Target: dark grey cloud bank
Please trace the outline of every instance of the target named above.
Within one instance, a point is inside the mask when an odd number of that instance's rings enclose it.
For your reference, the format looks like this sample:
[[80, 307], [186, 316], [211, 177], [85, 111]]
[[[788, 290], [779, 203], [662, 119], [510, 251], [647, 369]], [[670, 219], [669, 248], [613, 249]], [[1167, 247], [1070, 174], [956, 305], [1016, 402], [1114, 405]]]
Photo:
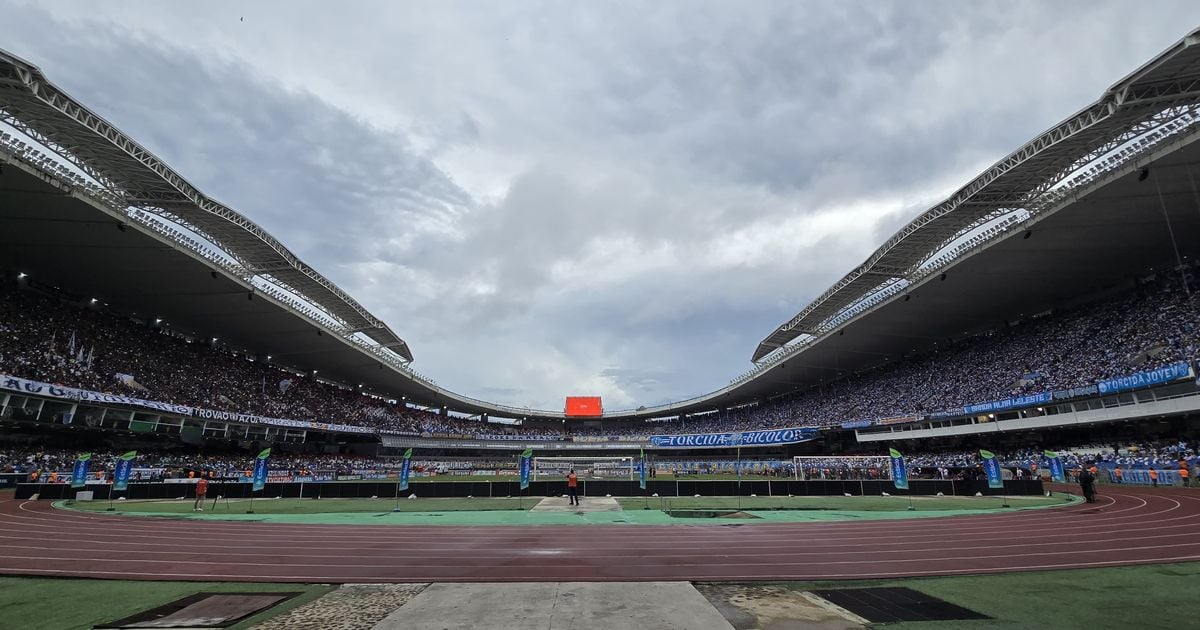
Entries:
[[852, 3], [569, 5], [539, 3], [362, 5], [332, 10], [328, 4], [125, 4], [113, 6], [0, 2], [0, 45], [41, 66], [51, 78], [156, 152], [201, 188], [253, 218], [390, 323], [413, 346], [419, 370], [461, 393], [522, 406], [555, 408], [565, 393], [601, 393], [613, 409], [701, 395], [746, 369], [753, 344], [862, 259], [904, 222], [1043, 129], [1066, 116], [1198, 22], [1200, 4], [1163, 2], [1131, 19], [1129, 3]]

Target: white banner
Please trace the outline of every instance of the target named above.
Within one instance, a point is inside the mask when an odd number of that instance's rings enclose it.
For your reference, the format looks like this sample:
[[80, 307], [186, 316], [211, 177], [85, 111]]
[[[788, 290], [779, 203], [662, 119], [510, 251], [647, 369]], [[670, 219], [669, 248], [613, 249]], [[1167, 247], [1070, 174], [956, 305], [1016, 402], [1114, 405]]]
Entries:
[[151, 401], [119, 395], [102, 393], [59, 386], [7, 375], [0, 375], [0, 388], [27, 394], [88, 403], [125, 405], [142, 407], [179, 415], [191, 415], [192, 407]]
[[375, 433], [372, 429], [366, 427], [310, 421], [270, 418], [233, 412], [210, 410], [153, 401], [119, 395], [96, 392], [54, 385], [13, 376], [0, 374], [0, 388], [26, 394], [87, 403], [135, 406], [171, 414], [232, 422], [236, 422], [306, 429], [359, 433]]

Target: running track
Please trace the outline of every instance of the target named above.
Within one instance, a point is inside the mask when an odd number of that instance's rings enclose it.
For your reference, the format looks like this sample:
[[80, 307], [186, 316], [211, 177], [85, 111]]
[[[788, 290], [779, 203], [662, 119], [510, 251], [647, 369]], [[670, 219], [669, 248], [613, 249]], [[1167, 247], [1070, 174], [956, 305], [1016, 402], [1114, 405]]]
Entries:
[[351, 526], [177, 520], [57, 511], [48, 502], [0, 501], [0, 574], [139, 579], [328, 582], [727, 580], [800, 580], [987, 573], [1200, 560], [1200, 490], [1119, 488], [1106, 486], [1098, 503], [995, 515], [930, 518], [917, 520], [778, 524], [651, 526]]

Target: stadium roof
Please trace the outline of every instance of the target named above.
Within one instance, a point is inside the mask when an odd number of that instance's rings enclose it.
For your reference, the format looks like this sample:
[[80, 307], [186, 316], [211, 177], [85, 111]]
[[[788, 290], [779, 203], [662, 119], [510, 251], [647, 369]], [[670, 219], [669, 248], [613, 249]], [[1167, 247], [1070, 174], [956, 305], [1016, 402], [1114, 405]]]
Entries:
[[256, 277], [297, 296], [332, 317], [339, 333], [348, 336], [360, 333], [409, 362], [413, 357], [406, 343], [344, 291], [310, 267], [259, 226], [232, 209], [204, 195], [159, 158], [52, 84], [37, 67], [0, 49], [0, 120], [23, 132], [74, 165], [124, 204], [183, 228], [219, 249], [228, 259], [226, 268], [248, 282]]
[[1172, 111], [1177, 107], [1191, 108], [1200, 98], [1200, 31], [1195, 31], [1105, 91], [1098, 100], [1011, 153], [940, 203], [926, 211], [896, 233], [862, 263], [762, 341], [754, 351], [752, 361], [759, 361], [802, 335], [816, 335], [835, 327], [838, 314], [880, 291], [912, 283], [927, 274], [926, 264], [955, 242], [1004, 215], [1023, 210], [1034, 214], [1056, 198], [1055, 185], [1110, 151], [1171, 122], [1184, 112]]
[[[784, 346], [756, 353], [756, 368], [727, 386], [696, 398], [653, 407], [605, 412], [605, 418], [659, 417], [732, 406], [830, 381], [942, 343], [1133, 283], [1133, 276], [1148, 269], [1169, 270], [1181, 259], [1200, 257], [1200, 200], [1193, 183], [1200, 160], [1200, 42], [1195, 32], [1111, 88], [1098, 101], [1017, 151], [898, 233], [864, 263], [764, 342]], [[0, 266], [35, 269], [50, 282], [112, 300], [119, 308], [165, 319], [186, 330], [217, 335], [232, 345], [351, 384], [360, 383], [369, 391], [466, 412], [511, 417], [563, 418], [562, 412], [507, 407], [448, 392], [409, 369], [407, 347], [356, 303], [241, 215], [204, 197], [138, 145], [54, 88], [30, 65], [0, 51], [0, 118], [59, 155], [51, 159], [13, 139], [0, 144], [0, 164], [11, 163], [0, 177]], [[88, 178], [62, 167], [67, 161]]]

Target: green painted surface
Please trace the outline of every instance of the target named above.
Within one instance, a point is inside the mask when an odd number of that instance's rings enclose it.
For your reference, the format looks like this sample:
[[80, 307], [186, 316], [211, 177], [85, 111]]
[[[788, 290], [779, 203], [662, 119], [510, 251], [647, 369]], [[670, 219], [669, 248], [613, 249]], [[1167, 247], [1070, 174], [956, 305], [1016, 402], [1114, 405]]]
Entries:
[[[392, 512], [394, 501], [362, 499], [314, 500], [287, 499], [277, 500], [255, 500], [255, 514], [246, 514], [247, 501], [232, 502], [202, 513], [192, 512], [190, 501], [135, 501], [118, 503], [118, 514], [176, 518], [195, 520], [226, 520], [289, 523], [383, 525], [676, 525], [701, 526], [708, 525], [795, 522], [902, 519], [982, 514], [1067, 505], [1076, 498], [1065, 495], [1050, 497], [1024, 497], [1019, 506], [1013, 498], [1012, 508], [1000, 508], [1001, 500], [988, 497], [927, 498], [923, 501], [914, 500], [916, 511], [907, 511], [908, 500], [897, 497], [837, 497], [743, 498], [743, 511], [758, 518], [688, 518], [671, 516], [658, 507], [674, 509], [736, 509], [738, 499], [733, 497], [650, 499], [618, 499], [624, 510], [609, 512], [530, 512], [536, 499], [446, 499], [400, 500], [401, 512]], [[78, 503], [59, 501], [55, 506], [105, 513], [106, 502]], [[476, 506], [492, 509], [470, 509]]]
[[888, 623], [888, 630], [1058, 629], [1075, 628], [1158, 628], [1175, 629], [1196, 627], [1195, 586], [1200, 577], [1200, 562], [1088, 569], [1026, 572], [987, 575], [896, 579], [892, 580], [811, 582], [787, 583], [790, 588], [807, 591], [841, 588], [897, 586], [910, 588], [992, 617], [988, 620]]
[[[906, 512], [911, 498], [904, 496], [826, 496], [760, 497], [699, 497], [617, 498], [624, 509], [639, 509], [648, 504], [652, 509], [675, 510], [708, 509], [771, 510], [834, 510], [860, 512]], [[911, 503], [915, 511], [1000, 510], [1006, 503], [1012, 508], [1025, 508], [1061, 505], [1069, 502], [1068, 495], [1059, 494], [1051, 497], [1040, 496], [1003, 498], [999, 497], [924, 496], [912, 497]]]
[[248, 628], [269, 618], [308, 602], [332, 590], [331, 586], [299, 584], [143, 581], [2, 577], [0, 582], [0, 626], [7, 628], [87, 629], [96, 624], [113, 621], [201, 592], [301, 592], [299, 596], [233, 626], [233, 630]]

